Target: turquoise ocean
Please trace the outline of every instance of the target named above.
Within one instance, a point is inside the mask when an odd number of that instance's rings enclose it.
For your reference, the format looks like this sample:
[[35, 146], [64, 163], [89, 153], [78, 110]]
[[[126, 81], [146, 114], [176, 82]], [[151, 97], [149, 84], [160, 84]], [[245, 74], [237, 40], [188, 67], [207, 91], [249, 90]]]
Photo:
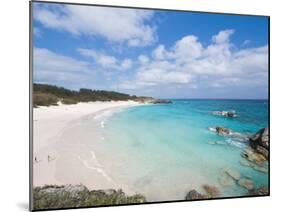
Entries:
[[[221, 100], [173, 99], [173, 104], [157, 104], [145, 105], [127, 108], [118, 112], [104, 120], [104, 128], [102, 128], [104, 152], [98, 152], [98, 158], [106, 157], [110, 154], [110, 159], [105, 166], [113, 179], [119, 183], [127, 186], [131, 191], [144, 194], [149, 201], [156, 201], [179, 200], [184, 199], [187, 192], [191, 189], [200, 190], [203, 184], [213, 185], [219, 188], [222, 197], [242, 196], [247, 194], [247, 190], [237, 184], [227, 187], [220, 185], [219, 179], [223, 169], [230, 168], [239, 172], [243, 176], [252, 180], [255, 187], [268, 186], [268, 174], [240, 165], [241, 153], [248, 146], [247, 137], [255, 133], [260, 129], [268, 126], [268, 100]], [[217, 126], [223, 126], [232, 130], [234, 134], [227, 136], [219, 136], [213, 129]], [[234, 118], [228, 118], [216, 115], [211, 112], [235, 110], [238, 116]], [[215, 142], [219, 141], [219, 144], [211, 144]]]

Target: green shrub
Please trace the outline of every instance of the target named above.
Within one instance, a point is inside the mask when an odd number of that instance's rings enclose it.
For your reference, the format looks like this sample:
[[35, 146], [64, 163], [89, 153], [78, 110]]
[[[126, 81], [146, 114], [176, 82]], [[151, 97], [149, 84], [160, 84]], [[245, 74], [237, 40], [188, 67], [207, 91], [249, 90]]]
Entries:
[[135, 203], [143, 203], [146, 201], [144, 195], [136, 194], [131, 196], [127, 196], [122, 190], [115, 190], [111, 189], [107, 190], [95, 190], [89, 191], [86, 187], [82, 185], [74, 186], [70, 185], [62, 186], [50, 185], [42, 187], [35, 187], [33, 191], [34, 198], [34, 202], [33, 206], [35, 210], [38, 209], [49, 209], [62, 208], [85, 207], [108, 205], [132, 204]]
[[62, 103], [65, 104], [76, 104], [79, 102], [77, 100], [68, 98], [64, 98], [63, 100], [62, 98]]
[[35, 107], [38, 106], [44, 106], [57, 105], [58, 99], [55, 95], [46, 93], [35, 93], [33, 96], [33, 103]]

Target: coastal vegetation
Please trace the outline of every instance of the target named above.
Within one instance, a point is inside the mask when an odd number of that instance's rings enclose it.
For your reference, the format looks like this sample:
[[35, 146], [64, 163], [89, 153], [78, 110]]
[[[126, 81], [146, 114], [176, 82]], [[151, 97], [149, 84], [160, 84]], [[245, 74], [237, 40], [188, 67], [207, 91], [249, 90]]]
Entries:
[[35, 187], [33, 190], [33, 194], [34, 198], [33, 207], [34, 210], [46, 209], [67, 208], [90, 207], [97, 206], [114, 205], [129, 204], [140, 203], [144, 203], [146, 200], [144, 196], [140, 194], [135, 194], [130, 196], [125, 194], [121, 189], [117, 190], [112, 189], [102, 190], [90, 190], [86, 187], [82, 185], [65, 185], [61, 186], [53, 185], [46, 185], [42, 187]]
[[58, 105], [59, 100], [64, 104], [76, 104], [79, 102], [105, 101], [125, 101], [129, 100], [136, 101], [142, 103], [152, 103], [156, 104], [163, 103], [171, 103], [171, 101], [169, 100], [155, 99], [151, 97], [146, 97], [142, 96], [138, 97], [134, 95], [131, 95], [112, 91], [98, 90], [94, 90], [82, 88], [78, 91], [70, 90], [65, 88], [52, 85], [33, 83], [33, 103], [35, 107], [40, 106], [45, 106]]

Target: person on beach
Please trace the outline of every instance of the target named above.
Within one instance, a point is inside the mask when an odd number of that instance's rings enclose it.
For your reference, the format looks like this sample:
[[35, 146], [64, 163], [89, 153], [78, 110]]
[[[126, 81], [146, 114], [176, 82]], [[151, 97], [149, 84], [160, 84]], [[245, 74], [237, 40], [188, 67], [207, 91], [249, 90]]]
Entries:
[[48, 163], [51, 159], [51, 158], [48, 154]]
[[35, 157], [35, 161], [37, 164], [38, 161], [36, 155]]

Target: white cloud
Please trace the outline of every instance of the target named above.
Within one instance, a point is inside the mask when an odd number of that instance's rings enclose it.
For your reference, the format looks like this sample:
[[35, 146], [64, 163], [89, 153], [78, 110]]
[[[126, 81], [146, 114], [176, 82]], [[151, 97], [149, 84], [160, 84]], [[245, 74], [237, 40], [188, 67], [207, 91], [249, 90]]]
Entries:
[[213, 36], [212, 39], [214, 43], [219, 44], [228, 43], [229, 41], [230, 36], [235, 32], [233, 29], [229, 29], [231, 30], [225, 30], [221, 31], [216, 35]]
[[139, 55], [138, 60], [141, 64], [145, 64], [149, 62], [150, 59], [146, 56], [144, 55]]
[[70, 57], [64, 56], [60, 54], [55, 53], [47, 49], [41, 48], [37, 48], [35, 47], [33, 52], [34, 56], [33, 60], [34, 62], [34, 77], [37, 82], [46, 82], [46, 83], [55, 81], [63, 82], [76, 81], [81, 79], [84, 75], [92, 72], [87, 62], [79, 61]]
[[91, 57], [96, 63], [100, 65], [104, 68], [110, 69], [125, 70], [130, 69], [132, 66], [132, 60], [127, 58], [121, 61], [119, 61], [116, 57], [112, 56], [99, 52], [96, 51], [92, 49], [87, 49], [79, 48], [78, 50], [80, 54], [87, 57]]
[[185, 61], [200, 57], [202, 53], [203, 48], [200, 42], [198, 42], [198, 38], [195, 36], [191, 35], [183, 37], [181, 40], [180, 40], [175, 43], [173, 51], [173, 57], [179, 62], [185, 62]]
[[190, 82], [191, 78], [191, 76], [187, 74], [182, 72], [170, 71], [163, 69], [148, 69], [150, 70], [145, 70], [138, 72], [137, 76], [139, 80], [140, 80], [143, 82], [159, 84], [180, 83], [186, 83]]
[[156, 40], [155, 27], [147, 23], [148, 20], [152, 19], [153, 15], [152, 11], [118, 8], [96, 7], [72, 5], [61, 5], [43, 6], [42, 4], [38, 4], [35, 8], [34, 13], [34, 18], [41, 23], [44, 27], [68, 32], [77, 36], [83, 35], [96, 36], [101, 36], [112, 42], [125, 42], [130, 46], [143, 46], [152, 44]]
[[175, 42], [173, 46], [167, 49], [164, 45], [160, 44], [152, 51], [152, 56], [153, 60], [149, 61], [144, 59], [143, 55], [138, 56], [139, 61], [142, 61], [140, 66], [136, 71], [135, 79], [129, 81], [125, 81], [119, 85], [121, 88], [132, 89], [155, 86], [161, 84], [188, 84], [191, 86], [199, 82], [205, 86], [220, 88], [220, 87], [237, 86], [247, 86], [266, 85], [268, 80], [268, 46], [264, 46], [255, 48], [241, 49], [237, 49], [230, 41], [230, 37], [234, 32], [234, 30], [223, 30], [216, 35], [212, 36], [212, 41], [209, 45], [204, 47], [195, 35], [188, 35]]
[[160, 45], [155, 49], [153, 50], [152, 55], [154, 59], [161, 60], [167, 58], [168, 54], [167, 56], [167, 52], [164, 45], [160, 44], [162, 45]]
[[121, 63], [121, 67], [126, 70], [131, 68], [132, 66], [132, 60], [130, 59], [124, 59]]
[[188, 35], [175, 42], [174, 46], [169, 50], [167, 50], [165, 46], [162, 44], [158, 45], [152, 52], [152, 57], [157, 60], [163, 60], [174, 59], [178, 62], [186, 62], [189, 60], [200, 57], [202, 54], [203, 48], [201, 43], [199, 42], [197, 37], [192, 35]]

